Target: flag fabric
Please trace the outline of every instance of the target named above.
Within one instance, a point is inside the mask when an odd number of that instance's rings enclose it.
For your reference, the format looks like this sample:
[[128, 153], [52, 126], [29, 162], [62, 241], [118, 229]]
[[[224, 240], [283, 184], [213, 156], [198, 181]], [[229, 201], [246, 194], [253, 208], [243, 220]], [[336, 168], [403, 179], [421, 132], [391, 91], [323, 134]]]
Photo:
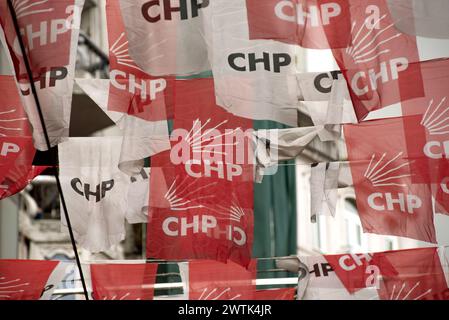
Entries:
[[340, 174], [340, 162], [333, 162], [331, 163], [319, 163], [311, 165], [310, 185], [311, 193], [310, 191], [311, 199], [311, 221], [316, 222], [319, 215], [335, 216], [338, 197], [338, 193]]
[[0, 98], [0, 199], [6, 197], [11, 196], [25, 187], [38, 171], [33, 171], [32, 164], [36, 150], [33, 145], [32, 135], [30, 125], [22, 104], [19, 95], [13, 76], [0, 76], [0, 87], [2, 91]]
[[[308, 268], [310, 274], [307, 286], [302, 300], [362, 300], [377, 299], [378, 296], [376, 287], [371, 285], [365, 286], [363, 280], [358, 278], [361, 274], [365, 279], [364, 268], [362, 272], [351, 273], [351, 278], [353, 282], [363, 283], [362, 288], [357, 288], [357, 290], [351, 290], [351, 287], [347, 288], [344, 282], [337, 274], [334, 268], [338, 268], [338, 266], [332, 266], [325, 255], [301, 257], [299, 258]], [[377, 279], [377, 274], [371, 274], [371, 280]], [[349, 254], [341, 256], [352, 258]], [[357, 266], [353, 261], [351, 267]]]
[[415, 35], [425, 37], [443, 39], [449, 39], [449, 23], [446, 14], [449, 10], [449, 3], [445, 0], [435, 0], [431, 1], [421, 0], [387, 0], [388, 6], [394, 21], [396, 28], [402, 32], [411, 35]]
[[[32, 74], [49, 138], [52, 147], [68, 139], [69, 129], [76, 56], [81, 16], [84, 0], [49, 0], [30, 2], [26, 0], [17, 0], [12, 2], [22, 36]], [[32, 93], [29, 77], [26, 69], [24, 59], [8, 6], [8, 1], [2, 1], [0, 5], [0, 21], [2, 28], [0, 38], [9, 54], [8, 58], [15, 74], [23, 105], [33, 128], [34, 147], [39, 150], [44, 151], [48, 149], [42, 125], [39, 116], [36, 102]]]
[[280, 289], [275, 289], [259, 290], [255, 291], [254, 295], [253, 300], [296, 300], [294, 299], [296, 292], [296, 288], [284, 288]]
[[139, 68], [152, 76], [183, 75], [195, 74], [210, 70], [210, 66], [208, 61], [206, 44], [203, 37], [204, 31], [201, 17], [209, 5], [211, 0], [195, 1], [179, 1], [175, 2], [166, 0], [161, 1], [133, 0], [119, 0], [121, 12], [126, 30], [126, 34], [129, 42], [129, 55]]
[[412, 300], [447, 299], [448, 287], [445, 277], [445, 273], [442, 267], [443, 254], [440, 259], [439, 252], [444, 248], [429, 247], [425, 248], [380, 252], [375, 253], [326, 255], [300, 258], [308, 267], [311, 275], [304, 299], [333, 300]]
[[349, 46], [344, 48], [336, 48], [332, 50], [334, 56], [348, 83], [349, 90], [356, 114], [359, 120], [365, 119], [369, 112], [403, 101], [423, 96], [423, 87], [420, 69], [420, 59], [416, 37], [402, 33], [394, 28], [394, 23], [385, 0], [364, 0], [362, 1], [350, 1], [351, 23], [351, 41]]
[[230, 1], [211, 1], [204, 15], [205, 24], [210, 23], [205, 29], [208, 48], [208, 55], [211, 62], [217, 99], [216, 103], [235, 115], [257, 120], [273, 120], [292, 126], [297, 126], [299, 90], [296, 79], [297, 69], [297, 63], [296, 59], [298, 48], [294, 46], [270, 40], [249, 40], [249, 33], [245, 0], [232, 0]]
[[131, 176], [135, 176], [139, 175], [144, 165], [144, 159], [170, 148], [170, 144], [168, 130], [168, 125], [166, 120], [156, 121], [148, 121], [145, 119], [119, 111], [108, 110], [108, 104], [119, 105], [114, 102], [116, 95], [112, 96], [109, 95], [111, 85], [110, 80], [96, 79], [77, 79], [76, 82], [82, 89], [119, 128], [123, 137], [123, 141], [119, 148], [120, 154], [119, 167], [121, 171]]
[[256, 262], [252, 260], [247, 269], [230, 261], [226, 263], [216, 261], [204, 260], [189, 261], [188, 268], [188, 294], [189, 300], [254, 300], [256, 289], [255, 281], [256, 277]]
[[[59, 162], [61, 183], [75, 238], [81, 247], [93, 252], [106, 251], [112, 246], [120, 243], [125, 237], [125, 217], [127, 210], [127, 198], [129, 187], [131, 182], [130, 177], [120, 171], [118, 167], [121, 139], [120, 137], [108, 137], [92, 138], [72, 138], [59, 146]], [[65, 215], [61, 215], [61, 224], [66, 225]]]
[[138, 176], [130, 177], [130, 184], [128, 190], [127, 200], [127, 204], [125, 216], [127, 221], [131, 224], [142, 223], [147, 223], [149, 218], [148, 217], [149, 207], [150, 191], [149, 186], [150, 188], [150, 180], [151, 168], [143, 168]]
[[[421, 158], [412, 158], [407, 151], [407, 136], [410, 123], [416, 123], [416, 117], [404, 117], [369, 121], [355, 125], [344, 125], [344, 132], [358, 209], [364, 232], [380, 234], [401, 236], [429, 242], [436, 243], [436, 238], [433, 217], [432, 198], [429, 183], [415, 182], [414, 177], [424, 173], [413, 170], [412, 164], [422, 162]], [[417, 139], [423, 134], [423, 130], [415, 130], [414, 135]]]
[[250, 39], [271, 39], [287, 43], [300, 45], [305, 48], [319, 49], [342, 48], [346, 48], [350, 40], [349, 34], [351, 29], [350, 8], [350, 1], [342, 0], [269, 0], [265, 1], [247, 0], [246, 1]]
[[394, 271], [383, 275], [378, 291], [380, 299], [385, 300], [447, 300], [449, 297], [449, 290], [437, 248], [422, 248], [420, 249], [415, 249], [398, 251], [393, 253], [381, 253], [376, 256], [377, 263], [382, 266], [385, 262], [393, 266]]
[[173, 117], [172, 103], [169, 103], [173, 78], [167, 77], [158, 77], [152, 76], [140, 69], [131, 57], [129, 51], [129, 41], [121, 14], [119, 0], [111, 0], [106, 3], [107, 32], [109, 45], [110, 75], [109, 97], [107, 106], [108, 110], [119, 112], [130, 115], [149, 121], [159, 121], [166, 120]]
[[78, 84], [117, 125], [123, 134], [119, 167], [124, 172], [132, 176], [138, 176], [143, 167], [144, 159], [162, 151], [169, 149], [170, 145], [169, 141], [167, 119], [173, 119], [173, 104], [172, 99], [174, 79], [169, 77], [155, 77], [143, 71], [132, 59], [129, 52], [129, 42], [121, 14], [119, 0], [114, 0], [106, 2], [106, 10], [110, 65], [110, 80], [88, 79], [77, 79]]
[[[448, 83], [449, 77], [449, 59], [439, 59], [435, 60], [431, 60], [421, 63], [421, 71], [423, 79], [424, 89], [424, 96], [420, 98], [404, 101], [400, 104], [404, 116], [415, 116], [418, 118], [416, 122], [411, 122], [406, 128], [407, 149], [411, 157], [416, 158], [423, 159], [423, 161], [417, 162], [414, 166], [414, 171], [421, 172], [419, 176], [415, 177], [415, 181], [428, 183], [432, 184], [432, 192], [436, 200], [438, 213], [448, 214], [448, 199], [447, 178], [449, 174], [449, 164], [446, 147], [449, 135], [447, 116], [449, 108], [448, 93], [449, 87]], [[418, 130], [423, 130], [424, 134], [416, 134]]]
[[130, 263], [126, 264], [109, 263], [109, 264], [94, 263], [89, 265], [92, 285], [92, 295], [94, 300], [153, 300], [154, 296], [154, 286], [156, 279], [158, 264], [152, 263], [134, 264]]
[[64, 276], [67, 268], [67, 264], [62, 262], [45, 260], [12, 260], [6, 259], [0, 261], [0, 300], [50, 300], [52, 293]]
[[171, 138], [172, 146], [170, 151], [160, 153], [152, 157], [150, 184], [151, 196], [150, 201], [151, 217], [147, 232], [147, 257], [162, 259], [210, 259], [224, 261], [229, 259], [244, 265], [248, 264], [251, 255], [253, 236], [253, 175], [252, 152], [249, 146], [249, 139], [252, 129], [252, 121], [232, 115], [215, 104], [213, 79], [196, 79], [176, 82], [175, 116]]

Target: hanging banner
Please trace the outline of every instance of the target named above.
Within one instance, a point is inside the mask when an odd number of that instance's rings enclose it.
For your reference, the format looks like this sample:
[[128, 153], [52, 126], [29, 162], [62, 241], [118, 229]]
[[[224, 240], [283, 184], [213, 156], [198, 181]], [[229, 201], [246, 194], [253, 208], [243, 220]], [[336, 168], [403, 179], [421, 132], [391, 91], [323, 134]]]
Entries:
[[438, 248], [419, 248], [414, 249], [374, 253], [327, 255], [312, 257], [305, 257], [300, 259], [309, 267], [311, 277], [304, 299], [327, 300], [446, 300], [449, 291], [441, 261], [438, 254]]
[[379, 265], [383, 265], [385, 262], [393, 266], [394, 272], [384, 274], [378, 291], [380, 299], [385, 300], [445, 300], [449, 299], [449, 290], [448, 286], [439, 256], [437, 248], [420, 248], [422, 249], [403, 250], [401, 251], [381, 253], [375, 256]]
[[254, 40], [259, 39], [270, 39], [280, 41], [291, 44], [296, 44], [306, 48], [319, 49], [342, 48], [346, 48], [350, 41], [349, 35], [351, 30], [350, 7], [350, 1], [344, 0], [268, 0], [264, 1], [250, 0], [246, 0], [247, 13], [250, 39]]
[[[406, 123], [416, 121], [415, 117], [404, 117], [369, 121], [356, 125], [344, 125], [344, 132], [358, 209], [364, 232], [386, 235], [400, 236], [435, 243], [436, 239], [433, 216], [431, 192], [429, 184], [414, 182], [413, 177], [422, 173], [414, 171], [410, 163], [422, 161], [420, 159], [410, 158], [407, 152]], [[413, 135], [417, 138], [424, 133], [422, 129]]]
[[188, 284], [189, 296], [189, 300], [253, 300], [256, 289], [255, 281], [256, 277], [256, 261], [251, 261], [247, 269], [230, 261], [226, 263], [205, 260], [189, 261], [189, 279]]
[[333, 54], [347, 81], [357, 117], [360, 121], [367, 116], [369, 112], [403, 101], [423, 96], [423, 87], [419, 63], [420, 59], [418, 50], [416, 37], [401, 33], [394, 26], [394, 21], [390, 14], [385, 0], [366, 0], [362, 1], [350, 1], [351, 21], [351, 43], [347, 48], [333, 49]]
[[42, 260], [44, 261], [32, 260], [0, 260], [0, 300], [50, 300], [52, 294], [54, 290], [65, 275], [65, 271], [68, 266], [64, 263], [56, 261]]
[[257, 120], [273, 120], [292, 126], [297, 126], [299, 90], [296, 79], [297, 69], [297, 62], [296, 55], [298, 48], [292, 45], [271, 41], [259, 40], [250, 40], [247, 25], [247, 14], [245, 0], [232, 0], [230, 1], [211, 1], [208, 8], [204, 14], [204, 24], [209, 23], [205, 29], [209, 56], [211, 62], [217, 99], [216, 103], [235, 115]]
[[0, 97], [0, 199], [10, 196], [24, 188], [34, 176], [33, 174], [39, 172], [33, 171], [32, 163], [34, 158], [35, 152], [31, 135], [31, 131], [27, 116], [23, 108], [13, 76], [0, 76], [0, 86], [2, 94]]
[[188, 75], [195, 74], [210, 70], [206, 46], [203, 36], [204, 32], [201, 17], [204, 11], [209, 6], [210, 0], [196, 0], [190, 1], [182, 0], [174, 2], [169, 0], [119, 0], [121, 12], [126, 30], [130, 56], [137, 66], [145, 72], [154, 76], [181, 75]]
[[[449, 170], [448, 151], [447, 147], [449, 139], [449, 123], [448, 119], [449, 103], [448, 97], [449, 83], [449, 59], [440, 59], [436, 60], [432, 60], [421, 63], [421, 70], [423, 78], [424, 88], [424, 97], [406, 101], [401, 103], [402, 113], [405, 115], [416, 115], [418, 119], [414, 122], [408, 122], [406, 127], [407, 143], [407, 149], [410, 156], [414, 158], [421, 158], [425, 160], [413, 163], [413, 170], [418, 172], [427, 173], [419, 175], [413, 178], [417, 182], [421, 182], [432, 183], [432, 192], [437, 202], [437, 212], [445, 214], [448, 214], [449, 192], [447, 185], [449, 174]], [[425, 134], [417, 135], [417, 130], [423, 130]]]
[[108, 106], [108, 110], [120, 112], [138, 117], [148, 121], [157, 121], [166, 120], [173, 117], [172, 103], [168, 103], [169, 97], [173, 80], [169, 78], [153, 77], [139, 68], [129, 54], [129, 42], [120, 10], [119, 0], [111, 0], [106, 3], [107, 30], [108, 34], [110, 67], [110, 80]]
[[156, 281], [156, 277], [158, 264], [143, 263], [145, 264], [91, 264], [90, 269], [93, 293], [92, 295], [94, 300], [153, 300], [154, 296], [154, 285]]
[[[69, 131], [73, 85], [76, 57], [81, 16], [84, 0], [52, 0], [36, 1], [31, 3], [27, 0], [12, 1], [22, 35], [22, 40], [27, 51], [27, 55], [40, 103], [51, 146], [52, 147], [67, 139]], [[13, 68], [21, 95], [23, 105], [33, 128], [33, 138], [36, 149], [43, 151], [48, 149], [35, 100], [31, 90], [29, 77], [26, 69], [23, 55], [8, 6], [8, 1], [1, 1], [0, 6], [0, 21], [4, 34], [0, 38], [9, 52], [9, 60]]]
[[[81, 247], [93, 252], [106, 251], [112, 246], [120, 243], [125, 237], [125, 216], [127, 209], [127, 198], [130, 182], [129, 176], [121, 172], [118, 168], [121, 141], [121, 137], [107, 137], [91, 138], [72, 138], [59, 146], [60, 179], [75, 238]], [[62, 214], [61, 219], [62, 224], [66, 226], [65, 218]]]
[[177, 81], [176, 86], [175, 117], [171, 140], [172, 150], [155, 155], [152, 159], [152, 170], [150, 181], [152, 217], [149, 224], [147, 238], [147, 257], [170, 260], [175, 259], [210, 259], [224, 261], [229, 259], [245, 265], [249, 262], [252, 250], [253, 232], [253, 177], [252, 150], [249, 144], [252, 128], [252, 122], [232, 115], [216, 105], [213, 79], [197, 79], [199, 80]]

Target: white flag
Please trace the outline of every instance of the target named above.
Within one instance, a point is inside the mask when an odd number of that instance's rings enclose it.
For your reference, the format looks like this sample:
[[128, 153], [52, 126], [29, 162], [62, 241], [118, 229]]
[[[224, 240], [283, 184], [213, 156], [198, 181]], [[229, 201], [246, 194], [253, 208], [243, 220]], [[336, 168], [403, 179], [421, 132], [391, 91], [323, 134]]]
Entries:
[[[62, 188], [75, 237], [80, 246], [92, 252], [98, 252], [107, 250], [112, 246], [120, 243], [125, 237], [125, 230], [124, 221], [127, 208], [127, 196], [130, 183], [129, 177], [118, 169], [121, 141], [122, 137], [102, 137], [98, 138], [72, 138], [59, 146], [59, 163]], [[66, 225], [65, 215], [61, 215], [61, 224]]]
[[203, 10], [209, 5], [210, 0], [194, 0], [190, 1], [182, 0], [176, 1], [120, 0], [120, 6], [129, 44], [129, 54], [136, 64], [147, 73], [153, 76], [178, 75], [190, 75], [210, 70], [206, 46], [203, 37], [203, 31], [201, 15]]

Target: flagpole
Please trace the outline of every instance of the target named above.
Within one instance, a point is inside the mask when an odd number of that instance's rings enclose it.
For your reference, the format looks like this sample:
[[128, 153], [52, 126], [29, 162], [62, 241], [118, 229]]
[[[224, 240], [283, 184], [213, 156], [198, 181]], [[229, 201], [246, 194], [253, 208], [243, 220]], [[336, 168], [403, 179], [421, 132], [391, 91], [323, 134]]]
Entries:
[[[49, 151], [51, 149], [51, 145], [44, 118], [41, 106], [35, 85], [33, 79], [32, 73], [21, 34], [16, 13], [15, 12], [14, 7], [11, 0], [7, 0], [8, 6], [13, 22], [15, 30], [20, 46], [24, 62], [30, 83], [31, 89], [36, 105], [45, 138], [46, 144]], [[76, 244], [74, 237], [70, 219], [68, 212], [59, 177], [59, 168], [56, 168], [54, 173], [59, 194], [60, 194], [61, 202], [63, 208], [63, 212], [66, 220], [72, 246], [75, 255], [75, 259], [78, 267], [82, 284], [85, 300], [89, 300], [87, 288]], [[19, 75], [17, 75], [17, 81], [19, 81]]]

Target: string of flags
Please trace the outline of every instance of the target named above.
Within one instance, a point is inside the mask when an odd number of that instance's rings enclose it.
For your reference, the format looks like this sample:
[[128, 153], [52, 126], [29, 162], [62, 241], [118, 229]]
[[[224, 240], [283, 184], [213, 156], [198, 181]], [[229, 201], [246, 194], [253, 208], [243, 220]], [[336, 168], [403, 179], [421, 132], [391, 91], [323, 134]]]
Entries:
[[[32, 165], [36, 152], [58, 147], [57, 175], [61, 185], [61, 225], [69, 231], [73, 244], [95, 253], [105, 251], [125, 238], [125, 223], [147, 223], [146, 258], [179, 262], [179, 272], [185, 284], [183, 299], [211, 300], [260, 299], [375, 299], [388, 300], [448, 299], [447, 247], [438, 247], [434, 215], [449, 215], [449, 115], [449, 56], [426, 59], [420, 41], [421, 37], [449, 40], [448, 1], [400, 0], [195, 0], [189, 1], [107, 0], [105, 8], [109, 63], [109, 79], [74, 79], [83, 0], [9, 0], [0, 2], [0, 38], [12, 75], [0, 75], [0, 170], [0, 200], [18, 193], [48, 167]], [[312, 146], [334, 153], [331, 160], [319, 162], [303, 157], [300, 164], [311, 166], [310, 219], [315, 222], [320, 215], [336, 216], [339, 188], [354, 188], [358, 214], [364, 233], [403, 237], [426, 242], [429, 247], [386, 252], [298, 257], [307, 270], [305, 289], [293, 288], [269, 290], [256, 289], [257, 267], [252, 252], [255, 229], [254, 187], [267, 176], [275, 174], [282, 162], [302, 156]], [[78, 263], [86, 297], [101, 300], [154, 300], [158, 263]], [[58, 261], [0, 260], [0, 299], [49, 299], [69, 266]], [[121, 136], [69, 138], [73, 88], [76, 83], [118, 127]], [[339, 68], [325, 72], [301, 72], [303, 49], [329, 50]], [[271, 120], [286, 126], [282, 129], [254, 129], [256, 120]], [[370, 114], [396, 106], [394, 115], [372, 118]], [[303, 125], [304, 109], [311, 121]], [[210, 76], [192, 77], [207, 72]]]

